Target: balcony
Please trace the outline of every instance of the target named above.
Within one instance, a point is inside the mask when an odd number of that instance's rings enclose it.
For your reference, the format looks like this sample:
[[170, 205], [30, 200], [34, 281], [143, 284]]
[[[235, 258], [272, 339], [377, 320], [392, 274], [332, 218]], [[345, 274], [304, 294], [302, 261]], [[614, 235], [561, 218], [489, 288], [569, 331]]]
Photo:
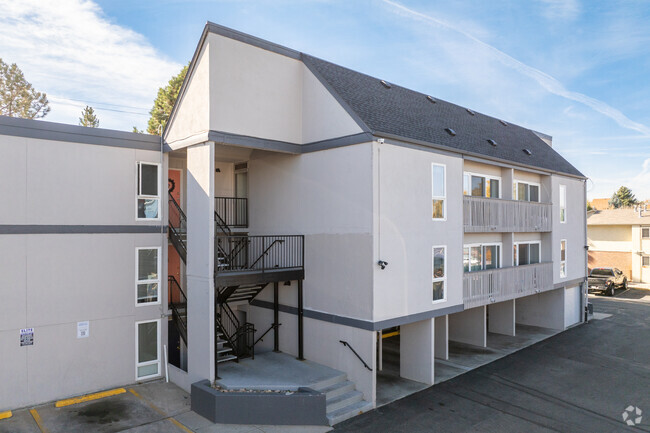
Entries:
[[553, 289], [553, 262], [542, 263], [464, 273], [463, 279], [463, 296], [465, 309], [486, 305], [492, 303], [505, 301], [546, 291]]
[[247, 198], [227, 197], [215, 197], [215, 214], [222, 220], [219, 222], [232, 228], [244, 228], [248, 227], [248, 202]]
[[463, 216], [464, 232], [552, 232], [552, 204], [543, 203], [501, 199], [463, 196]]

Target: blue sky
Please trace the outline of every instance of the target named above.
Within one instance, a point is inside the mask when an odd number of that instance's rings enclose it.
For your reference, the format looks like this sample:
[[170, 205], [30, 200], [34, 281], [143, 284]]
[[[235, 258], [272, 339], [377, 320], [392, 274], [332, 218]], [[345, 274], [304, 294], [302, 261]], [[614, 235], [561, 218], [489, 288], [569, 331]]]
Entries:
[[144, 129], [156, 91], [191, 58], [204, 25], [208, 20], [240, 30], [484, 113], [552, 135], [555, 148], [590, 178], [588, 197], [608, 197], [622, 184], [630, 186], [639, 198], [650, 199], [650, 25], [650, 1], [547, 0], [437, 1], [394, 0], [341, 1], [329, 0], [277, 1], [61, 0], [55, 2], [0, 0], [0, 59], [17, 63], [37, 89], [48, 92], [53, 108], [46, 120], [77, 124], [80, 110], [87, 103], [97, 109], [102, 127], [129, 130], [135, 125]]

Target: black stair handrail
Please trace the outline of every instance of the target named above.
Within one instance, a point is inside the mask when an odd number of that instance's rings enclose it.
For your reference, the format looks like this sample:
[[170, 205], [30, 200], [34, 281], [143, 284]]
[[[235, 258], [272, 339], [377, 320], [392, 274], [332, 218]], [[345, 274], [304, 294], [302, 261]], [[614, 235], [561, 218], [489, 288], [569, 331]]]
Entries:
[[216, 210], [215, 209], [214, 216], [215, 224], [216, 228], [220, 229], [222, 233], [226, 236], [230, 236], [232, 235], [232, 231], [223, 218], [218, 214]]
[[264, 272], [268, 270], [297, 269], [304, 268], [304, 235], [234, 235], [232, 236], [217, 236], [215, 240], [215, 275], [222, 272], [255, 271]]
[[371, 367], [366, 363], [356, 351], [347, 341], [340, 340], [340, 344], [341, 342], [343, 345], [348, 347], [354, 354], [363, 364], [365, 368], [372, 372], [373, 371]]
[[[272, 247], [278, 243], [282, 245], [285, 241], [281, 239], [277, 239], [272, 242], [256, 260], [251, 264], [250, 268], [253, 269], [258, 262], [266, 257], [266, 256], [270, 251]], [[265, 268], [264, 263], [262, 267], [263, 269]]]
[[[172, 312], [172, 318], [178, 329], [181, 337], [187, 346], [187, 324], [179, 310], [180, 305], [185, 305], [186, 310], [185, 317], [187, 317], [187, 298], [182, 288], [174, 276], [170, 275], [168, 277], [168, 291], [169, 295], [168, 304]], [[180, 297], [179, 302], [174, 302], [173, 297], [174, 290], [178, 290]]]
[[[168, 200], [169, 208], [168, 223], [169, 229], [168, 234], [170, 239], [183, 261], [186, 262], [187, 249], [186, 244], [181, 237], [181, 234], [183, 227], [187, 228], [187, 218], [182, 209], [171, 193], [172, 192], [168, 192]], [[174, 215], [178, 220], [178, 226], [174, 225], [173, 218]]]
[[253, 344], [253, 348], [259, 341], [263, 341], [263, 339], [270, 331], [279, 327], [280, 325], [281, 327], [281, 323], [273, 323]]

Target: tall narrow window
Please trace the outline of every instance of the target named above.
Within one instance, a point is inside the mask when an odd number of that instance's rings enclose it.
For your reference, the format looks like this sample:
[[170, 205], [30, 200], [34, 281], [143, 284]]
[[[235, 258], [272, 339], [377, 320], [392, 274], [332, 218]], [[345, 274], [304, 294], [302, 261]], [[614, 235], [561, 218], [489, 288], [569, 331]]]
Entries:
[[446, 271], [446, 246], [433, 246], [433, 292], [432, 299], [433, 301], [444, 300], [446, 297], [446, 282], [447, 278]]
[[642, 238], [645, 239], [649, 239], [650, 237], [650, 227], [643, 227], [642, 230]]
[[154, 321], [136, 322], [136, 378], [137, 380], [160, 376], [160, 349], [159, 345], [160, 337], [160, 320], [152, 320]]
[[137, 195], [136, 202], [137, 208], [136, 219], [143, 220], [151, 219], [156, 220], [160, 219], [160, 175], [159, 164], [139, 162], [137, 164]]
[[160, 302], [159, 296], [160, 276], [160, 247], [154, 248], [136, 248], [136, 305], [152, 304], [156, 304]]
[[560, 278], [565, 278], [566, 276], [566, 241], [567, 240], [563, 239], [560, 242]]
[[642, 266], [645, 267], [650, 267], [650, 256], [643, 256], [642, 259]]
[[432, 219], [437, 220], [444, 220], [446, 217], [446, 180], [445, 165], [432, 164]]
[[566, 223], [566, 186], [564, 185], [560, 185], [559, 188], [560, 213], [560, 223]]

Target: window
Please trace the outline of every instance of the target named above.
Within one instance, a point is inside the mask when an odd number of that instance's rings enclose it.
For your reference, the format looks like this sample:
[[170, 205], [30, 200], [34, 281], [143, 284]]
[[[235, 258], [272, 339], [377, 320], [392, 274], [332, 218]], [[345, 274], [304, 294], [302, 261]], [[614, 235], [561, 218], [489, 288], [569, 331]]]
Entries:
[[501, 195], [500, 190], [500, 178], [464, 172], [463, 184], [464, 194], [465, 195], [494, 198], [500, 198]]
[[446, 177], [445, 173], [446, 169], [445, 165], [432, 164], [432, 219], [437, 220], [442, 220], [446, 219], [446, 185], [445, 183]]
[[463, 260], [464, 272], [471, 272], [489, 269], [501, 268], [501, 244], [477, 244], [475, 245], [465, 245], [463, 249]]
[[650, 267], [650, 256], [643, 256], [642, 259], [642, 266], [645, 267]]
[[566, 220], [566, 186], [564, 185], [560, 185], [560, 222], [565, 224]]
[[137, 210], [136, 219], [141, 220], [151, 219], [156, 220], [160, 220], [160, 175], [159, 164], [139, 162], [137, 164]]
[[650, 239], [650, 227], [643, 227], [642, 230], [642, 238], [645, 239]]
[[160, 337], [160, 320], [154, 320], [152, 321], [136, 322], [136, 380], [146, 379], [160, 375], [160, 349], [159, 345]]
[[567, 240], [563, 239], [560, 242], [560, 278], [565, 278], [566, 276], [566, 241]]
[[160, 258], [160, 247], [153, 248], [136, 248], [136, 305], [152, 304], [156, 304], [160, 303], [159, 295], [161, 259]]
[[533, 242], [518, 242], [514, 244], [513, 259], [513, 265], [516, 266], [540, 263], [540, 251], [541, 241], [535, 241]]
[[525, 201], [538, 202], [540, 201], [539, 197], [540, 185], [536, 184], [515, 181], [513, 185], [513, 196], [516, 200]]
[[444, 300], [446, 296], [446, 246], [433, 246], [433, 293], [432, 300], [434, 301]]

